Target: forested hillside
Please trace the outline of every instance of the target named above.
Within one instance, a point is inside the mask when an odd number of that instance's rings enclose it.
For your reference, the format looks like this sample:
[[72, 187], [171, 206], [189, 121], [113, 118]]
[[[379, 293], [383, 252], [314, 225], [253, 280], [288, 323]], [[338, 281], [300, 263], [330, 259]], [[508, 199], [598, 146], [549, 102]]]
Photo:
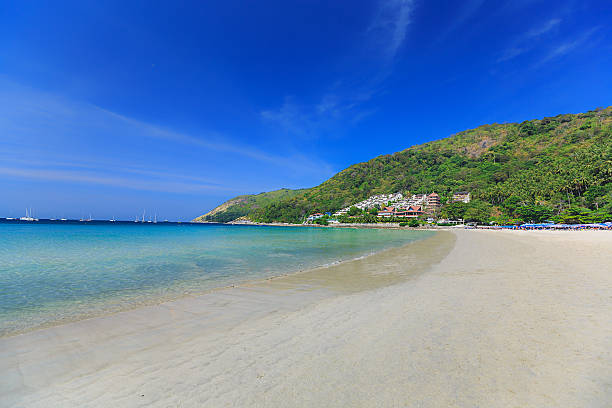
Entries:
[[305, 191], [305, 189], [298, 190], [282, 189], [253, 195], [242, 195], [234, 198], [218, 206], [209, 212], [193, 220], [195, 222], [219, 222], [223, 223], [231, 221], [247, 215], [264, 206], [274, 202], [279, 201], [293, 197]]
[[444, 139], [409, 148], [397, 153], [377, 157], [369, 161], [351, 166], [320, 185], [290, 197], [275, 200], [248, 213], [249, 218], [262, 222], [301, 222], [308, 213], [334, 211], [376, 194], [393, 192], [418, 193], [438, 192], [444, 204], [455, 190], [470, 190], [474, 199], [469, 205], [447, 205], [442, 215], [470, 217], [481, 222], [496, 221], [539, 220], [555, 216], [560, 221], [593, 221], [609, 217], [612, 207], [612, 107], [579, 114], [567, 114], [519, 123], [485, 125], [453, 135]]

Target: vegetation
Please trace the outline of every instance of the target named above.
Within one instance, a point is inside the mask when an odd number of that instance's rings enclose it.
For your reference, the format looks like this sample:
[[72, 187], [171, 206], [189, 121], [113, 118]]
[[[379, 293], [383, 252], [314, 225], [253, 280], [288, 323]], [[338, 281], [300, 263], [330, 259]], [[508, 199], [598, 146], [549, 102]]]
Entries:
[[[320, 185], [283, 198], [275, 199], [250, 211], [248, 217], [261, 222], [277, 221], [299, 223], [310, 213], [335, 211], [373, 195], [400, 191], [407, 194], [437, 192], [443, 204], [447, 203], [454, 191], [471, 191], [473, 200], [469, 204], [457, 203], [444, 205], [439, 216], [481, 223], [536, 222], [550, 220], [570, 223], [612, 220], [612, 107], [579, 114], [567, 114], [519, 123], [485, 125], [453, 135], [448, 138], [413, 147], [397, 153], [377, 157], [369, 161], [351, 166]], [[374, 215], [351, 208], [348, 215], [359, 215], [350, 222], [376, 222]]]
[[315, 225], [316, 224], [325, 226], [329, 224], [328, 219], [327, 217], [324, 217], [314, 220]]
[[292, 190], [288, 189], [281, 189], [270, 192], [266, 192], [254, 195], [244, 195], [236, 197], [224, 203], [207, 213], [193, 220], [195, 222], [218, 222], [222, 223], [229, 222], [247, 216], [256, 210], [273, 202], [285, 200], [303, 193], [305, 189]]

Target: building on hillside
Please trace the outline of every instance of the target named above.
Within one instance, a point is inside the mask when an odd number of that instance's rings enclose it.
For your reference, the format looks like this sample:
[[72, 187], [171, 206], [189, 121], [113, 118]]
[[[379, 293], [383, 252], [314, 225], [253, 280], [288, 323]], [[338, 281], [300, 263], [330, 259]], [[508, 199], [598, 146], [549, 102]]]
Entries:
[[440, 207], [440, 199], [439, 195], [434, 192], [426, 196], [426, 204], [427, 206], [436, 207]]
[[380, 211], [379, 211], [377, 216], [380, 218], [389, 218], [393, 217], [402, 218], [416, 218], [424, 214], [424, 212], [421, 206], [411, 206], [407, 208], [401, 208], [387, 207]]
[[364, 200], [342, 209], [333, 214], [336, 216], [339, 216], [348, 212], [351, 207], [355, 207], [361, 210], [368, 210], [372, 208], [379, 207], [383, 207], [389, 205], [389, 203], [395, 203], [404, 199], [403, 194], [399, 193], [374, 195]]
[[439, 195], [434, 192], [426, 196], [425, 202], [428, 214], [432, 214], [437, 211], [440, 207], [441, 206], [440, 199]]
[[324, 216], [324, 214], [320, 213], [317, 213], [310, 215], [307, 217], [307, 221], [311, 221], [310, 222], [320, 218]]
[[444, 219], [440, 219], [436, 222], [439, 224], [443, 224], [456, 225], [463, 224], [463, 219], [456, 220]]
[[412, 200], [419, 203], [424, 203], [425, 200], [427, 196], [426, 194], [416, 194], [412, 196]]
[[389, 218], [394, 216], [395, 212], [395, 208], [393, 207], [385, 207], [384, 209], [378, 212], [377, 217], [382, 218]]
[[406, 208], [412, 205], [424, 205], [426, 196], [425, 194], [414, 194], [409, 198], [407, 197], [394, 203], [395, 208]]
[[459, 192], [455, 192], [452, 197], [451, 202], [458, 202], [469, 203], [471, 199], [470, 194], [471, 193], [466, 191], [463, 191]]
[[405, 209], [399, 209], [394, 212], [394, 216], [396, 217], [405, 218], [416, 218], [424, 214], [424, 212], [421, 206], [411, 206]]

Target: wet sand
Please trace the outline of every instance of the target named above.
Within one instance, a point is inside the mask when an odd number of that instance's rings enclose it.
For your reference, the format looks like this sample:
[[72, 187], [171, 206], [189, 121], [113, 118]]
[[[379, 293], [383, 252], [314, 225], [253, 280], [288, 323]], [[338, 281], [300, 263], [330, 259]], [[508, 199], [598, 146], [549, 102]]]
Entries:
[[606, 407], [612, 400], [612, 234], [604, 231], [567, 232], [463, 230], [439, 233], [433, 238], [352, 262], [139, 309], [0, 339], [0, 406], [51, 407], [132, 407], [136, 406], [185, 407], [391, 406], [458, 407]]

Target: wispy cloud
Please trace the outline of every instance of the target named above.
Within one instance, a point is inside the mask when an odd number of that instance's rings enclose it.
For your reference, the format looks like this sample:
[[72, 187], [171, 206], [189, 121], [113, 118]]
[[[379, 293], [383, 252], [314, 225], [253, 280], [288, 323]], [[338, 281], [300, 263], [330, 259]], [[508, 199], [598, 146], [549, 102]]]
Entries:
[[515, 58], [524, 53], [528, 50], [528, 48], [522, 47], [513, 46], [509, 48], [508, 48], [502, 52], [500, 56], [496, 61], [498, 63], [508, 61]]
[[381, 2], [378, 10], [368, 30], [369, 40], [374, 44], [379, 47], [382, 52], [382, 56], [386, 59], [385, 63], [389, 63], [393, 61], [405, 40], [408, 28], [411, 22], [411, 16], [414, 6], [414, 0], [393, 0]]
[[[358, 71], [354, 78], [339, 78], [330, 86], [322, 92], [317, 102], [313, 104], [299, 103], [295, 97], [287, 96], [279, 107], [261, 111], [261, 117], [264, 122], [274, 126], [286, 133], [301, 138], [313, 138], [340, 132], [340, 128], [356, 124], [376, 111], [371, 108], [364, 108], [364, 104], [380, 91], [384, 82], [392, 71], [394, 63], [406, 39], [415, 5], [415, 0], [381, 0], [361, 42], [368, 62], [353, 63], [352, 73]], [[368, 68], [354, 69], [355, 66], [367, 66]]]
[[558, 18], [553, 18], [538, 27], [536, 27], [526, 33], [523, 40], [528, 40], [536, 38], [541, 36], [549, 32], [555, 28], [560, 24], [562, 20]]
[[282, 105], [276, 109], [265, 110], [261, 112], [261, 116], [264, 121], [280, 128], [286, 133], [303, 138], [312, 136], [314, 132], [320, 124], [318, 121], [327, 114], [329, 110], [335, 107], [330, 102], [319, 106], [309, 112], [305, 112], [295, 101], [294, 98], [286, 97]]
[[511, 60], [533, 49], [537, 43], [538, 40], [545, 35], [556, 29], [560, 24], [562, 20], [558, 18], [553, 18], [540, 25], [535, 27], [516, 38], [508, 48], [504, 50], [498, 58], [496, 62], [500, 63]]
[[329, 92], [322, 96], [319, 103], [312, 105], [300, 105], [295, 98], [287, 97], [281, 106], [277, 109], [265, 110], [261, 112], [262, 119], [267, 123], [281, 130], [287, 134], [300, 139], [313, 139], [323, 136], [329, 136], [341, 134], [343, 127], [356, 124], [374, 112], [374, 109], [363, 109], [360, 104], [369, 99], [370, 95], [364, 94], [360, 96], [354, 94]]
[[[91, 159], [84, 160], [80, 158], [66, 157], [62, 157], [61, 154], [54, 154], [52, 158], [45, 158], [41, 151], [36, 155], [43, 158], [23, 158], [19, 151], [10, 151], [3, 148], [0, 152], [0, 161], [5, 165], [10, 165], [15, 169], [44, 170], [57, 170], [71, 172], [86, 172], [99, 175], [110, 174], [116, 174], [126, 176], [123, 178], [132, 179], [138, 176], [143, 176], [149, 181], [153, 180], [160, 181], [176, 181], [197, 183], [201, 186], [207, 185], [211, 188], [218, 187], [222, 190], [228, 188], [217, 180], [186, 174], [178, 173], [168, 169], [135, 166], [126, 165], [115, 161]], [[236, 188], [244, 188], [247, 186], [236, 186]]]
[[194, 193], [233, 191], [252, 192], [266, 189], [266, 183], [259, 184], [257, 174], [284, 174], [280, 179], [324, 179], [334, 174], [335, 169], [323, 160], [308, 156], [293, 148], [272, 152], [253, 146], [244, 144], [218, 132], [200, 132], [196, 135], [167, 128], [132, 118], [89, 104], [76, 102], [4, 81], [0, 79], [0, 96], [0, 127], [2, 134], [0, 138], [0, 175], [6, 178], [22, 178], [105, 185], [138, 190]]
[[506, 14], [519, 11], [520, 12], [524, 11], [525, 7], [530, 7], [536, 4], [545, 1], [543, 0], [507, 0], [501, 4], [495, 14]]
[[[282, 156], [274, 155], [253, 147], [242, 145], [234, 141], [229, 142], [227, 137], [215, 132], [207, 132], [196, 137], [188, 134], [174, 131], [153, 125], [105, 110], [97, 108], [103, 112], [116, 118], [141, 130], [144, 135], [151, 138], [160, 139], [213, 151], [238, 155], [277, 166], [293, 169], [299, 171], [308, 171], [314, 169], [320, 169], [322, 166], [332, 172], [331, 167], [324, 163], [318, 161], [307, 159], [306, 157], [293, 154]], [[291, 112], [285, 112], [285, 116], [290, 116]]]
[[469, 19], [477, 13], [483, 4], [485, 0], [466, 0], [463, 2], [461, 2], [462, 6], [454, 15], [453, 20], [448, 24], [445, 27], [440, 33], [436, 41], [439, 42], [445, 39], [450, 34], [466, 23]]
[[555, 46], [541, 59], [536, 63], [535, 68], [539, 67], [551, 61], [555, 60], [564, 56], [574, 51], [591, 39], [592, 35], [600, 28], [598, 27], [594, 27], [584, 32], [577, 37], [569, 41], [564, 42]]
[[192, 193], [218, 191], [226, 192], [228, 191], [235, 192], [239, 190], [234, 187], [189, 182], [173, 181], [154, 179], [132, 178], [116, 176], [111, 176], [104, 174], [71, 170], [56, 170], [45, 168], [0, 167], [0, 175], [15, 178], [21, 178], [47, 181], [91, 184], [102, 185], [138, 190], [163, 192], [178, 193]]

